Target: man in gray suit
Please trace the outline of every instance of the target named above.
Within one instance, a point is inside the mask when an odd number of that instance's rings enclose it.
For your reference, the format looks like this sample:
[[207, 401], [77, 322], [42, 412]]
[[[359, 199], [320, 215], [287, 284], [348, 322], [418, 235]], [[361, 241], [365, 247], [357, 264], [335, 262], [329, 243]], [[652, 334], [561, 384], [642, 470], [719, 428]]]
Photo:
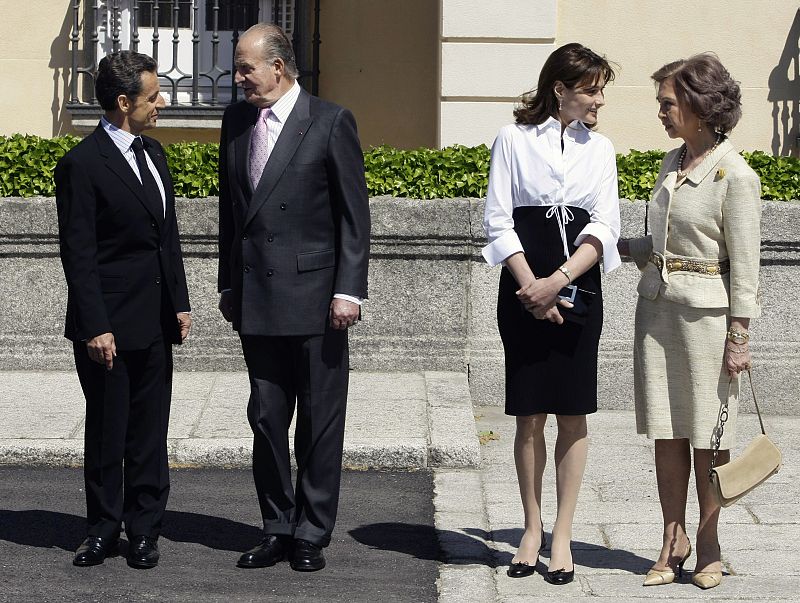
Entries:
[[[254, 434], [253, 473], [264, 525], [264, 537], [258, 546], [240, 556], [238, 567], [267, 567], [289, 556], [293, 570], [314, 571], [325, 567], [322, 549], [329, 544], [337, 513], [349, 367], [347, 331], [360, 317], [360, 305], [367, 292], [370, 219], [362, 153], [353, 116], [347, 110], [307, 94], [297, 83], [298, 72], [290, 43], [278, 26], [258, 23], [241, 36], [235, 52], [236, 80], [246, 100], [228, 107], [223, 118], [220, 149], [219, 291], [221, 312], [239, 334], [251, 384], [248, 418]], [[295, 441], [297, 468], [296, 487], [292, 485], [287, 434], [296, 405], [298, 414]]]

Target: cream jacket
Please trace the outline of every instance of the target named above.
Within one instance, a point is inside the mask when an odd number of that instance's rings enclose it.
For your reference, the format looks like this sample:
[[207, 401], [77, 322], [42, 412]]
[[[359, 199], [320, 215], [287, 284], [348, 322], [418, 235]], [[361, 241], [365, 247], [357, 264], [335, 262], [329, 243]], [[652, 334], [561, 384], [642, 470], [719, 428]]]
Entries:
[[[760, 315], [758, 288], [760, 259], [760, 223], [761, 207], [759, 178], [726, 139], [717, 148], [689, 173], [681, 185], [675, 188], [680, 148], [670, 152], [665, 156], [651, 199], [649, 209], [650, 236], [630, 240], [630, 253], [642, 273], [637, 290], [640, 296], [651, 300], [661, 296], [667, 300], [698, 308], [727, 308], [730, 316], [755, 318]], [[710, 261], [730, 260], [730, 272], [722, 275], [710, 275], [679, 271], [667, 274], [666, 267], [660, 271], [649, 259], [653, 251], [668, 257], [675, 256]]]

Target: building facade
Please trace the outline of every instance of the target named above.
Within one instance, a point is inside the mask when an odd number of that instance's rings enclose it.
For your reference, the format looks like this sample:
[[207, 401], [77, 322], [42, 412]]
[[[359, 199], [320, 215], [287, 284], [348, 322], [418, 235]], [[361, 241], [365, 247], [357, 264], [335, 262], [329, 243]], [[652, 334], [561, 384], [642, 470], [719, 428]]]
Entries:
[[737, 148], [797, 156], [800, 115], [800, 11], [797, 3], [786, 0], [674, 0], [668, 5], [651, 0], [429, 0], [29, 0], [0, 0], [0, 74], [7, 87], [0, 117], [0, 134], [29, 133], [47, 137], [69, 133], [79, 134], [96, 124], [98, 112], [91, 99], [92, 72], [98, 58], [114, 48], [134, 48], [157, 57], [168, 107], [155, 135], [163, 141], [217, 141], [221, 110], [237, 96], [230, 82], [231, 56], [239, 33], [257, 19], [277, 22], [292, 34], [306, 89], [354, 110], [365, 147], [386, 144], [402, 148], [490, 144], [499, 128], [513, 119], [511, 112], [520, 95], [534, 87], [540, 67], [550, 52], [561, 44], [578, 40], [619, 65], [617, 80], [606, 89], [607, 105], [601, 112], [599, 129], [613, 140], [618, 151], [672, 147], [656, 116], [655, 89], [649, 75], [664, 63], [702, 51], [714, 51], [742, 86], [744, 115], [732, 138]]

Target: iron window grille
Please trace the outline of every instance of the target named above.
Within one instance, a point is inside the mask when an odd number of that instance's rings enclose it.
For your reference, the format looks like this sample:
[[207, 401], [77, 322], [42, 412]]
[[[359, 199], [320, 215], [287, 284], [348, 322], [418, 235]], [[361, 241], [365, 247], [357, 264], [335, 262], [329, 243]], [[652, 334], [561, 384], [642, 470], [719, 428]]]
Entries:
[[133, 50], [151, 55], [159, 64], [158, 74], [167, 106], [162, 115], [172, 126], [217, 127], [224, 107], [238, 100], [238, 91], [233, 79], [233, 53], [241, 32], [260, 20], [270, 21], [282, 27], [292, 41], [300, 75], [300, 83], [314, 95], [318, 94], [319, 70], [319, 20], [320, 0], [73, 0], [71, 8], [73, 25], [70, 37], [71, 63], [69, 99], [67, 106], [77, 127], [94, 125], [102, 111], [94, 94], [94, 82], [99, 61], [105, 54], [121, 50]]

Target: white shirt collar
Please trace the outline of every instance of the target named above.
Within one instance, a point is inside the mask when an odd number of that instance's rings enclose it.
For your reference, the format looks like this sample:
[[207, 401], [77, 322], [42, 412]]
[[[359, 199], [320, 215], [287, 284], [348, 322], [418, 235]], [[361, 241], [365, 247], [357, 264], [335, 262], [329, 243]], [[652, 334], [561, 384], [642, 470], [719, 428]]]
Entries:
[[[545, 121], [538, 125], [539, 131], [543, 131], [549, 128], [557, 128], [560, 132], [561, 128], [561, 121], [551, 116], [549, 116]], [[573, 120], [568, 126], [568, 131], [574, 129], [588, 131], [590, 130], [585, 123], [579, 120]]]
[[270, 117], [276, 119], [282, 123], [285, 123], [294, 107], [300, 94], [301, 88], [297, 81], [295, 80], [292, 87], [275, 102], [270, 108]]
[[124, 153], [129, 151], [133, 142], [137, 137], [131, 133], [119, 128], [107, 120], [105, 116], [101, 116], [101, 125], [120, 151]]

